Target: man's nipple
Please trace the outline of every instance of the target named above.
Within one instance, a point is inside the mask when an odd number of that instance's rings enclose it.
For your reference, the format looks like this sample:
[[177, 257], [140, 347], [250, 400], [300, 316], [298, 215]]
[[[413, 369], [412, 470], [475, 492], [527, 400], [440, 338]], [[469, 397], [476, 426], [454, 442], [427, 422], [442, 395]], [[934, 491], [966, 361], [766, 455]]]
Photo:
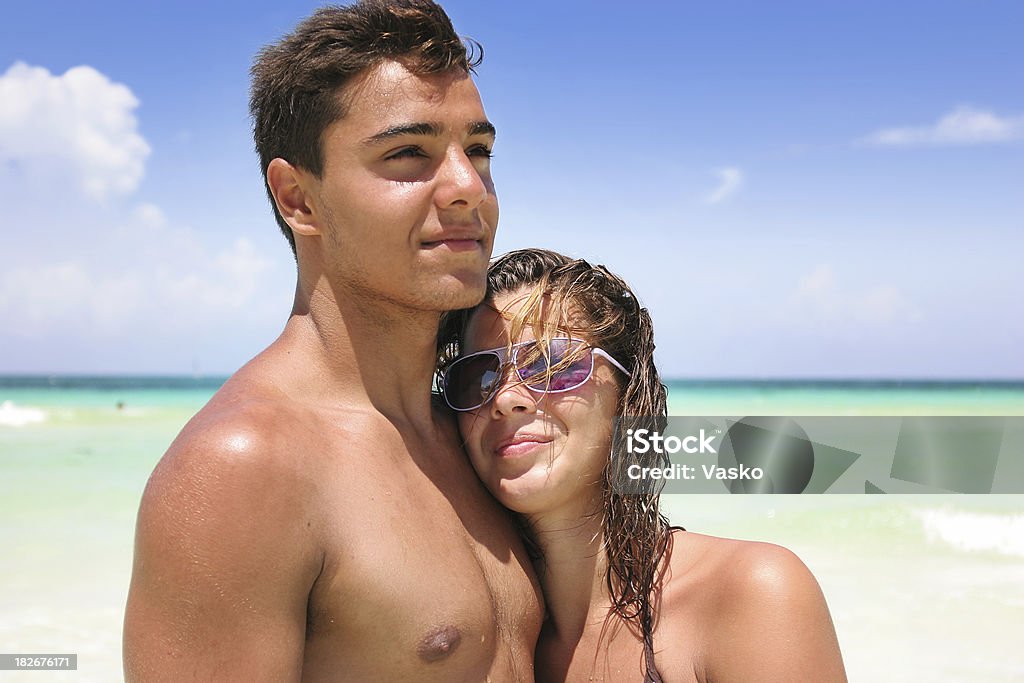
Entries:
[[417, 655], [426, 662], [434, 662], [442, 660], [451, 655], [461, 642], [461, 634], [455, 626], [446, 625], [436, 629], [425, 636], [417, 647]]

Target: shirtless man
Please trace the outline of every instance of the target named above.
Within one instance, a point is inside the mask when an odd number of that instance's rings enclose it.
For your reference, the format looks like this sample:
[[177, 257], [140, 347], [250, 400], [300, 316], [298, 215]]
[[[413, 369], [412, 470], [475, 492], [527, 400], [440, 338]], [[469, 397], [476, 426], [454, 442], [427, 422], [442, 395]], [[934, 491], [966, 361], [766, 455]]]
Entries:
[[468, 73], [472, 63], [442, 9], [427, 0], [381, 0], [320, 11], [259, 55], [253, 70], [252, 108], [257, 146], [277, 219], [295, 251], [299, 271], [294, 307], [281, 337], [233, 376], [174, 442], [151, 476], [139, 512], [134, 569], [125, 617], [124, 664], [128, 681], [533, 681], [533, 651], [541, 624], [542, 600], [522, 545], [504, 512], [484, 490], [462, 451], [454, 421], [432, 405], [430, 391], [440, 312], [474, 305], [482, 299], [498, 210], [488, 162], [495, 134]]

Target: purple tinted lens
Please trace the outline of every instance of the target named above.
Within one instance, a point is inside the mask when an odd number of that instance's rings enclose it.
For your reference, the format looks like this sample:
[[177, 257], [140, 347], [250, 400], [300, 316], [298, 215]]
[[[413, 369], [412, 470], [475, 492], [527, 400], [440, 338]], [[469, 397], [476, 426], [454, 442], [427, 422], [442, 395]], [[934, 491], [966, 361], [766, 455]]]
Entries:
[[496, 354], [488, 353], [456, 360], [445, 373], [444, 391], [447, 400], [454, 409], [470, 409], [480, 406], [491, 396], [500, 377], [500, 360]]
[[588, 378], [592, 369], [592, 353], [581, 353], [583, 343], [578, 340], [556, 339], [550, 342], [546, 359], [535, 344], [519, 347], [516, 358], [519, 377], [532, 389], [538, 391], [566, 391], [582, 385]]

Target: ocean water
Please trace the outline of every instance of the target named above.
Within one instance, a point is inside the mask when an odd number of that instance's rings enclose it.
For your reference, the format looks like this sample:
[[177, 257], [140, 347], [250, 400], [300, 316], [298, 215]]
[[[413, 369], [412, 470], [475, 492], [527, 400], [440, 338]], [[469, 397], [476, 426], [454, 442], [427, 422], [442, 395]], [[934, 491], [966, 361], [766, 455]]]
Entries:
[[673, 415], [709, 416], [722, 415], [871, 415], [875, 416], [908, 415], [1024, 415], [1024, 382], [878, 381], [845, 382], [841, 381], [718, 381], [683, 381], [669, 382], [669, 413]]
[[[0, 672], [0, 681], [108, 681], [121, 679], [121, 622], [130, 572], [135, 513], [147, 476], [180, 429], [220, 385], [220, 379], [162, 378], [0, 378], [0, 607], [0, 653], [78, 653], [78, 672]], [[793, 549], [815, 573], [830, 604], [851, 681], [931, 681], [1006, 682], [1024, 680], [1024, 653], [1018, 643], [1024, 628], [1024, 496], [665, 496], [664, 505], [673, 521], [697, 532], [777, 543]], [[686, 382], [670, 384], [670, 412], [681, 415], [816, 414], [1024, 415], [1024, 384], [790, 383]]]

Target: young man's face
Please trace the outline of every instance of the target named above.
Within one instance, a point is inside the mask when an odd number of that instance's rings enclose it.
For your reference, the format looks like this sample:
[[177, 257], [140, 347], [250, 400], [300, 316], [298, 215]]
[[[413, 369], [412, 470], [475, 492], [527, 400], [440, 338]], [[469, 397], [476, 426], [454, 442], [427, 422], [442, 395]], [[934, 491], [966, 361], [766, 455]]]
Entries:
[[456, 72], [418, 77], [396, 62], [385, 62], [345, 89], [345, 115], [326, 129], [322, 138], [324, 169], [314, 188], [320, 216], [325, 265], [332, 282], [348, 292], [388, 301], [405, 307], [439, 311], [473, 306], [484, 297], [485, 277], [498, 217], [498, 206], [490, 171], [490, 153], [495, 131], [486, 118], [477, 89], [467, 74]]

